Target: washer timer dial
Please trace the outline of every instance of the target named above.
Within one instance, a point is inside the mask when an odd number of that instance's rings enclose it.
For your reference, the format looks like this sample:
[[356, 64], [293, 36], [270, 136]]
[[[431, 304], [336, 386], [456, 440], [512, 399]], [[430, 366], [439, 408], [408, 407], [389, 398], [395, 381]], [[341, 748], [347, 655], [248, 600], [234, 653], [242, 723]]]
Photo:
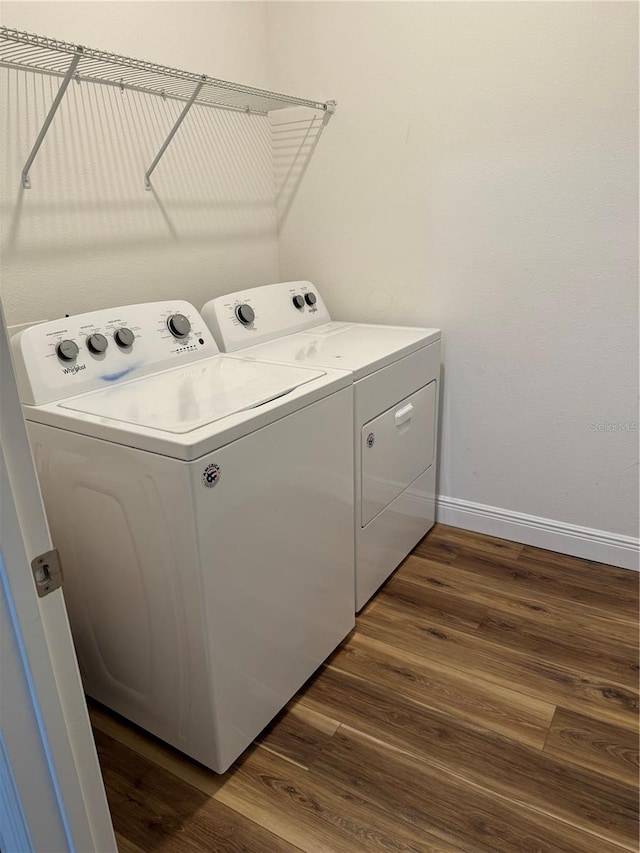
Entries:
[[75, 342], [69, 339], [67, 339], [59, 342], [56, 346], [56, 354], [60, 360], [69, 362], [75, 360], [79, 352], [79, 348]]
[[172, 335], [177, 338], [185, 338], [189, 333], [191, 329], [191, 325], [189, 320], [185, 315], [177, 313], [170, 316], [167, 321], [168, 328]]
[[253, 309], [248, 304], [242, 304], [236, 307], [235, 312], [238, 319], [243, 325], [250, 325], [254, 321], [255, 317], [255, 313]]
[[122, 348], [127, 348], [132, 346], [134, 342], [134, 334], [128, 327], [121, 327], [114, 332], [114, 339], [117, 345]]
[[99, 333], [93, 333], [87, 337], [86, 342], [87, 347], [92, 354], [100, 354], [105, 352], [108, 346], [108, 342], [106, 337]]

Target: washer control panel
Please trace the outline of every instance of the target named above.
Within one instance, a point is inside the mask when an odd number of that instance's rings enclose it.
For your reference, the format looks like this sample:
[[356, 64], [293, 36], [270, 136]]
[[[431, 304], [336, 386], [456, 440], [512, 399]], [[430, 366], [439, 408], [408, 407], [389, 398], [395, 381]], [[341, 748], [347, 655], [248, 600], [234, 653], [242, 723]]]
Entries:
[[218, 353], [218, 348], [202, 317], [191, 304], [180, 299], [101, 310], [38, 324], [22, 330], [11, 341], [22, 402], [36, 406], [182, 364], [196, 361]]
[[212, 299], [201, 310], [202, 315], [222, 351], [232, 352], [289, 334], [311, 328], [329, 322], [331, 318], [316, 287], [309, 281], [294, 281], [273, 284], [241, 291]]

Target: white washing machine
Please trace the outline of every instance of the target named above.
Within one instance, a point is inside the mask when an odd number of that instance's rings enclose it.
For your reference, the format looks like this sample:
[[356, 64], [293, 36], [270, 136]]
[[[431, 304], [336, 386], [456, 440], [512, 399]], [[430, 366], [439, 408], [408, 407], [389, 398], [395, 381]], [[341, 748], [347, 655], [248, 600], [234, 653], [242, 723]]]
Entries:
[[171, 301], [109, 309], [44, 323], [21, 331], [12, 342], [27, 423], [54, 542], [62, 557], [65, 595], [87, 694], [216, 771], [223, 773], [354, 626], [353, 467], [353, 393], [351, 376], [341, 371], [271, 364], [221, 354], [198, 312], [188, 302]]
[[222, 350], [298, 366], [347, 369], [354, 378], [354, 427], [356, 607], [359, 611], [388, 576], [434, 524], [435, 509], [437, 422], [441, 330], [433, 329], [333, 322], [317, 289], [308, 281], [278, 283], [237, 292], [213, 299], [203, 307], [202, 314]]

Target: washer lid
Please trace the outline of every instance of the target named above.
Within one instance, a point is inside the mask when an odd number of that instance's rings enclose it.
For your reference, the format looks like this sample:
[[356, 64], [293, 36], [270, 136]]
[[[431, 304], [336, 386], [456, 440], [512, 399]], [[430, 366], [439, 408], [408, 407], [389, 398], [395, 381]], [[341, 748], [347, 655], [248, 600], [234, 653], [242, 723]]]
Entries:
[[262, 363], [224, 356], [215, 356], [192, 365], [172, 370], [66, 400], [58, 407], [82, 413], [175, 434], [186, 433], [233, 414], [258, 407], [324, 375], [324, 371], [283, 365]]

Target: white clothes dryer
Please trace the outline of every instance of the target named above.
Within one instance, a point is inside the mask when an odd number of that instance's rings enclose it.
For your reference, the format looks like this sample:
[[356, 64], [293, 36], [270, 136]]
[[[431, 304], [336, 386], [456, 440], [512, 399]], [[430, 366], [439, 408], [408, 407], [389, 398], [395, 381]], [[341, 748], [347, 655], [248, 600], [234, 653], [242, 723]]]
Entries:
[[24, 409], [53, 539], [63, 562], [65, 594], [86, 693], [216, 771], [224, 772], [354, 626], [353, 465], [353, 396], [351, 375], [342, 371], [275, 364], [222, 355], [196, 309], [179, 300], [103, 310], [43, 323], [20, 332], [12, 342]]
[[356, 609], [360, 609], [435, 522], [437, 424], [441, 330], [332, 321], [320, 293], [308, 280], [273, 284], [224, 295], [207, 302], [201, 313], [222, 351], [293, 365], [350, 370], [354, 380], [354, 448], [356, 591]]

